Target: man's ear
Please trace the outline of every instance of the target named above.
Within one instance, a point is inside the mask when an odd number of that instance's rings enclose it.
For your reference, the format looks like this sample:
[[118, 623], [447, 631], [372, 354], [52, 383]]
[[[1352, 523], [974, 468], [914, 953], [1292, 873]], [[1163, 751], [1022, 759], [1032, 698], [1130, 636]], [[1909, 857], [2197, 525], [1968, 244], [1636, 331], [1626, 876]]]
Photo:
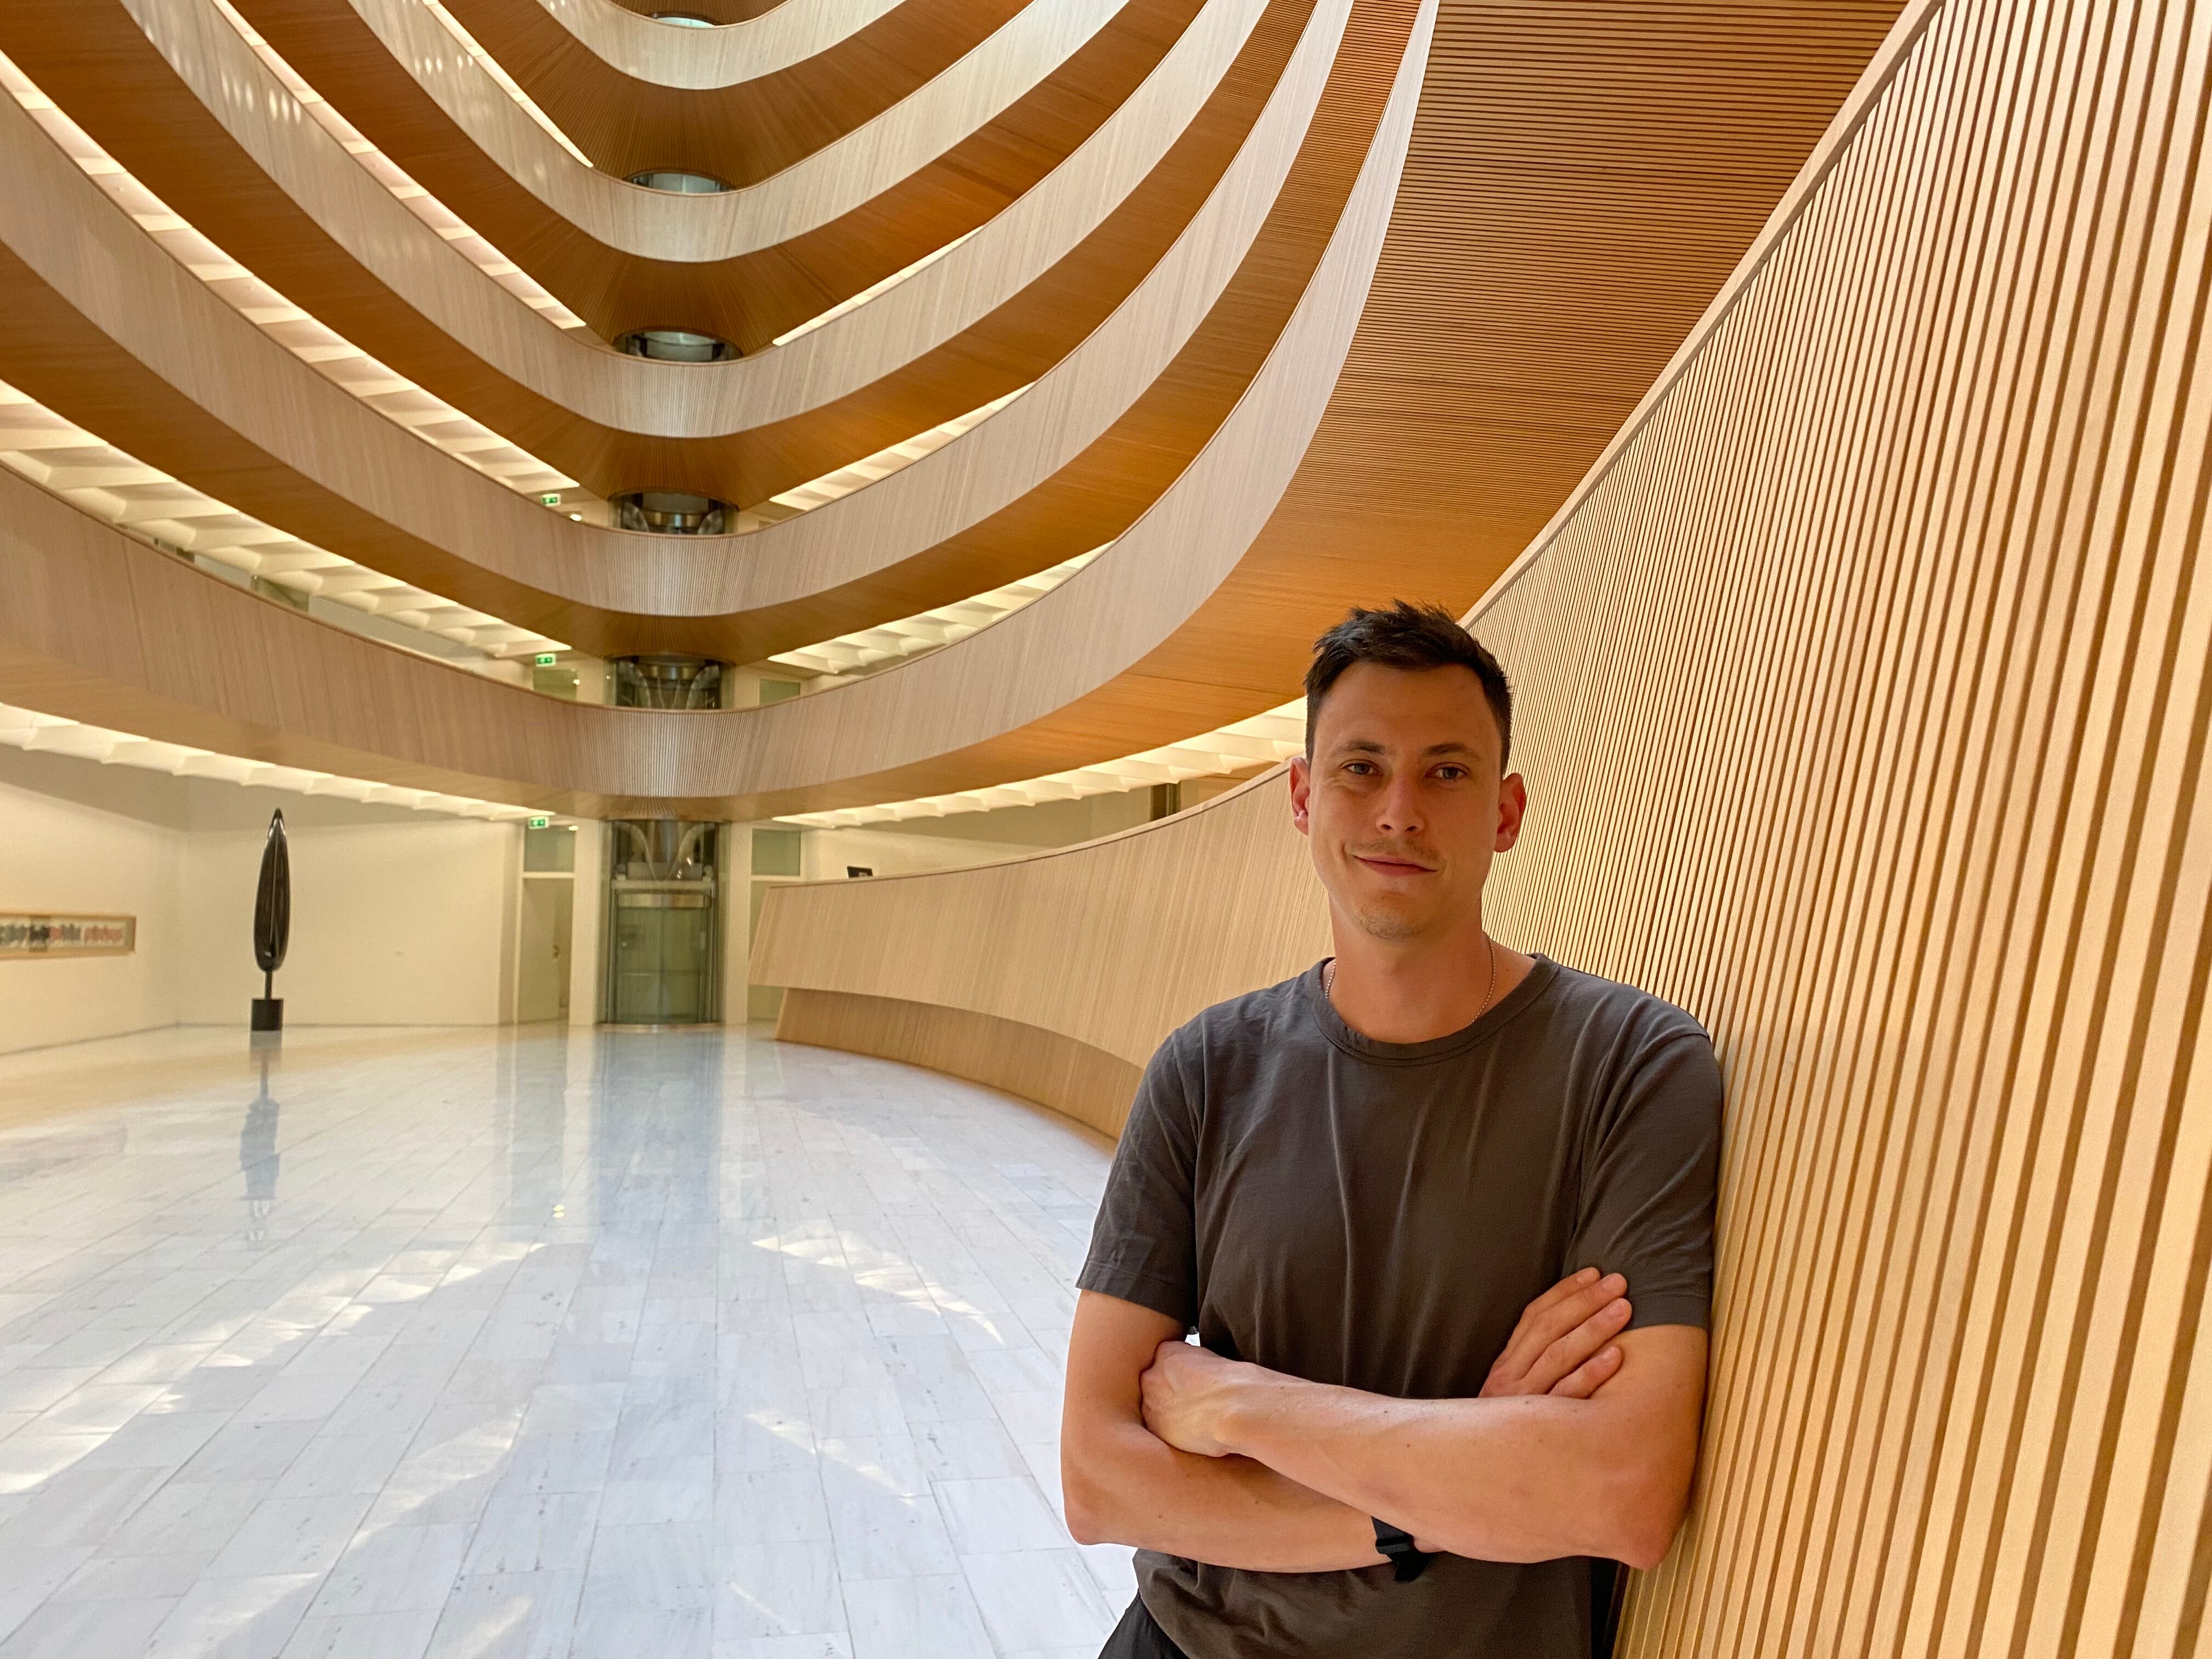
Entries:
[[1502, 780], [1498, 797], [1498, 830], [1493, 849], [1498, 852], [1510, 850], [1517, 841], [1527, 811], [1527, 798], [1524, 781], [1519, 774], [1513, 774]]
[[1291, 757], [1289, 771], [1289, 789], [1291, 816], [1294, 825], [1302, 835], [1309, 832], [1309, 807], [1310, 787], [1310, 763], [1305, 756]]

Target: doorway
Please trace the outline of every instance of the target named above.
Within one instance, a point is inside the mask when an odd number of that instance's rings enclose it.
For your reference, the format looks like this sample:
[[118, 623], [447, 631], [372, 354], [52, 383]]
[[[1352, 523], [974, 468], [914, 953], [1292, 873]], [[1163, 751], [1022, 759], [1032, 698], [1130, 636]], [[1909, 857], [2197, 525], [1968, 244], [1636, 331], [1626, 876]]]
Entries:
[[517, 1020], [523, 1023], [565, 1020], [568, 1013], [570, 978], [569, 946], [573, 920], [574, 880], [567, 878], [523, 882]]
[[570, 1000], [576, 833], [573, 825], [532, 825], [525, 830], [523, 867], [521, 878], [514, 1018], [520, 1024], [566, 1019]]

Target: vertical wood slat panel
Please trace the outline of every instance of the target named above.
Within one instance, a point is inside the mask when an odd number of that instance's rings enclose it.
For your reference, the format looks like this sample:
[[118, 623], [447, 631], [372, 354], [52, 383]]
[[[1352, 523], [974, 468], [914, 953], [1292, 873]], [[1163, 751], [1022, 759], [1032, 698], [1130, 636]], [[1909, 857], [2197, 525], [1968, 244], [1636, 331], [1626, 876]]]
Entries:
[[[1699, 1493], [1676, 1551], [1634, 1590], [1620, 1650], [1630, 1656], [2202, 1655], [2212, 1572], [2212, 811], [2203, 775], [2212, 721], [2212, 563], [2200, 556], [2212, 476], [2212, 374], [2203, 366], [2212, 214], [2204, 164], [2212, 6], [2197, 0], [1944, 0], [1899, 47], [1838, 146], [1582, 489], [1470, 620], [1516, 676], [1516, 757], [1533, 796], [1528, 834], [1492, 871], [1490, 920], [1499, 936], [1679, 1001], [1712, 1030], [1730, 1087], [1717, 1340]], [[992, 870], [777, 893], [763, 976], [1018, 1018], [1136, 1061], [1215, 984], [1266, 982], [1311, 960], [1310, 884], [1275, 780], [1110, 842]]]
[[1732, 1088], [1721, 1310], [1701, 1502], [1675, 1556], [1638, 1587], [1623, 1649], [1636, 1654], [2176, 1652], [2202, 1640], [2205, 1387], [2193, 1340], [2204, 1318], [2207, 1084], [2202, 1069], [2208, 816], [2199, 803], [2208, 649], [2199, 545], [2208, 395], [2198, 366], [2207, 199], [2200, 179], [2206, 18], [2192, 7], [1954, 3], [1935, 18], [1841, 161], [1632, 435], [1474, 620], [1524, 683], [1516, 715], [1539, 815], [1492, 890], [1498, 931], [1681, 1001], [1712, 1028]]

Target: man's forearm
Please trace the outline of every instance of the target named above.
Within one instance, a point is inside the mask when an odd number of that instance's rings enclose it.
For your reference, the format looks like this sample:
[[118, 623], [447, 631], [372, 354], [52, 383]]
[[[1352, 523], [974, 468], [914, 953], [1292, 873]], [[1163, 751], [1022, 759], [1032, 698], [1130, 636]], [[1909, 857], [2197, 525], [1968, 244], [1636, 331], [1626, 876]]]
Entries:
[[1668, 1455], [1672, 1425], [1625, 1417], [1603, 1401], [1539, 1397], [1405, 1401], [1305, 1381], [1252, 1367], [1221, 1416], [1218, 1431], [1222, 1444], [1363, 1515], [1378, 1515], [1413, 1534], [1421, 1547], [1494, 1561], [1533, 1561], [1579, 1554], [1606, 1555], [1647, 1566], [1663, 1553], [1676, 1526], [1689, 1475], [1688, 1461]]
[[1085, 1460], [1070, 1456], [1063, 1468], [1068, 1525], [1079, 1542], [1118, 1542], [1224, 1566], [1279, 1573], [1328, 1571], [1382, 1564], [1369, 1515], [1299, 1484], [1282, 1473], [1245, 1456], [1203, 1457], [1171, 1448], [1136, 1424], [1118, 1428]]

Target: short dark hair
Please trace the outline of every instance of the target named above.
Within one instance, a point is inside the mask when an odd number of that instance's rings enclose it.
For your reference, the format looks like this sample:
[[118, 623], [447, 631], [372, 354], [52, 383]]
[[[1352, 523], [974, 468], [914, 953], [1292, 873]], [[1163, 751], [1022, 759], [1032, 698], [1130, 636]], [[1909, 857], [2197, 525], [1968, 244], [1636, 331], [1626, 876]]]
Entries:
[[1510, 755], [1511, 696], [1507, 677], [1494, 656], [1447, 611], [1434, 605], [1415, 605], [1400, 599], [1389, 609], [1356, 609], [1316, 640], [1313, 659], [1304, 678], [1306, 705], [1306, 754], [1310, 760], [1319, 712], [1328, 690], [1352, 665], [1363, 661], [1414, 671], [1457, 665], [1469, 669], [1477, 677], [1494, 717], [1501, 738], [1501, 775]]

